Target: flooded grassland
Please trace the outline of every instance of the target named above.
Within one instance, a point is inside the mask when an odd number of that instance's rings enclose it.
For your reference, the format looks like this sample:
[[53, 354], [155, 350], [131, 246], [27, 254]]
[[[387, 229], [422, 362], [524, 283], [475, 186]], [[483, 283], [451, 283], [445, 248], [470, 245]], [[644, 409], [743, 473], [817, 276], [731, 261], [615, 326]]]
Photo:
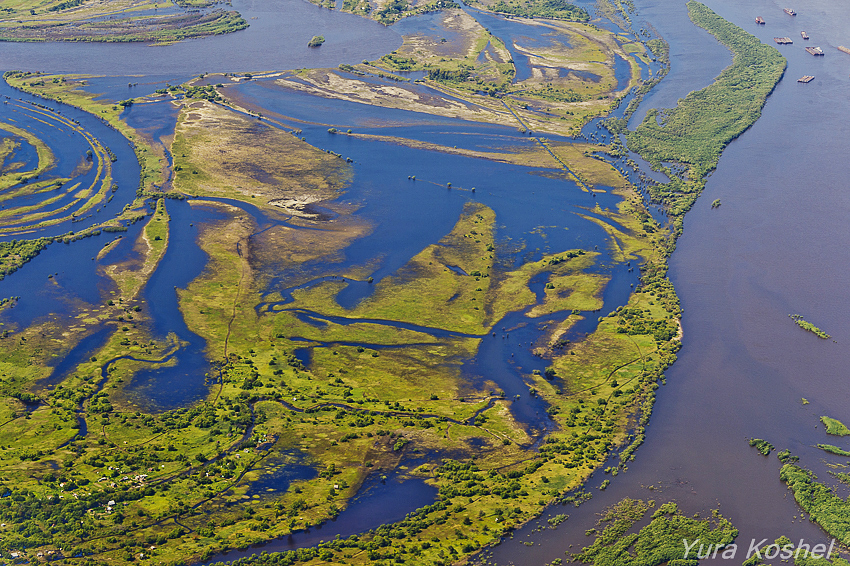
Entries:
[[[0, 229], [46, 235], [42, 243], [2, 242], [8, 264], [35, 273], [58, 260], [50, 251], [67, 239], [69, 261], [92, 266], [68, 284], [68, 298], [27, 307], [26, 291], [3, 311], [2, 380], [0, 491], [5, 525], [0, 550], [61, 553], [92, 563], [123, 563], [145, 555], [169, 563], [230, 558], [219, 553], [263, 543], [305, 531], [356, 510], [362, 491], [392, 489], [396, 479], [432, 486], [408, 501], [383, 499], [357, 536], [281, 555], [289, 563], [453, 563], [495, 543], [557, 501], [581, 502], [587, 477], [607, 463], [611, 474], [622, 472], [643, 440], [659, 381], [680, 347], [679, 304], [665, 269], [684, 215], [727, 139], [751, 125], [754, 115], [728, 114], [708, 155], [671, 142], [657, 159], [691, 165], [671, 189], [653, 194], [673, 211], [672, 229], [653, 220], [642, 195], [611, 165], [623, 146], [572, 140], [590, 118], [611, 113], [645, 78], [652, 53], [643, 43], [586, 23], [512, 19], [491, 33], [492, 13], [454, 7], [402, 21], [404, 45], [381, 59], [332, 69], [211, 74], [125, 101], [98, 99], [79, 76], [8, 73], [9, 85], [52, 101], [36, 108], [8, 98], [26, 116], [2, 120], [5, 193], [27, 199]], [[117, 161], [136, 154], [141, 185], [111, 204], [113, 150]], [[39, 124], [64, 128], [87, 142], [68, 145], [34, 129]], [[100, 139], [119, 131], [134, 145], [110, 150]], [[73, 106], [95, 116], [89, 127], [63, 117]], [[634, 134], [637, 143], [662, 134], [648, 124]], [[686, 131], [688, 106], [668, 119]], [[86, 232], [67, 231], [79, 215], [88, 218]], [[722, 25], [695, 6], [708, 27]], [[766, 84], [775, 66], [753, 80]], [[675, 517], [675, 509], [664, 508], [656, 517]], [[93, 215], [109, 204], [110, 219]], [[681, 131], [686, 142], [701, 132]]]

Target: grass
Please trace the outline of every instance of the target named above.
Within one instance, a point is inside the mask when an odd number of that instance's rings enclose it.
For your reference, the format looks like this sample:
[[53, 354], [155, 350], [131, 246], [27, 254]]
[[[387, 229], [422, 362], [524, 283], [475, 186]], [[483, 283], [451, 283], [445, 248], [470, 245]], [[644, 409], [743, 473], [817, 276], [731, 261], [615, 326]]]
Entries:
[[[169, 14], [145, 14], [159, 6], [154, 0], [116, 0], [108, 3], [52, 0], [45, 2], [33, 0], [23, 0], [15, 2], [4, 3], [5, 10], [0, 11], [0, 41], [25, 41], [148, 42], [169, 43], [189, 38], [210, 36], [238, 31], [248, 27], [248, 23], [236, 11], [215, 10], [204, 12], [188, 10]], [[203, 7], [214, 3], [207, 0], [181, 0], [178, 5], [185, 8]]]
[[833, 445], [825, 444], [818, 444], [817, 447], [829, 453], [841, 456], [850, 456], [850, 452], [840, 448]]
[[[120, 117], [123, 107], [95, 99], [98, 95], [86, 91], [80, 88], [87, 85], [85, 78], [61, 75], [46, 75], [39, 73], [17, 71], [4, 73], [4, 78], [11, 87], [51, 100], [55, 100], [78, 108], [103, 119], [128, 139], [133, 146], [141, 168], [140, 187], [143, 191], [151, 191], [156, 186], [162, 186], [164, 181], [162, 173], [165, 157], [161, 150], [157, 150], [133, 129], [128, 126]], [[135, 203], [133, 208], [137, 207], [139, 203]]]
[[738, 530], [716, 510], [710, 518], [688, 517], [683, 514], [675, 503], [665, 503], [652, 513], [650, 522], [636, 532], [631, 532], [635, 524], [655, 505], [655, 501], [645, 502], [640, 500], [624, 499], [604, 512], [598, 524], [599, 531], [593, 543], [572, 556], [575, 561], [596, 566], [631, 565], [656, 566], [667, 563], [676, 563], [694, 560], [694, 555], [687, 556], [682, 541], [692, 541], [697, 540], [706, 546], [718, 545], [722, 547], [731, 544], [737, 536]]
[[794, 494], [795, 499], [802, 509], [807, 512], [812, 520], [817, 523], [829, 534], [845, 545], [850, 543], [850, 514], [848, 514], [850, 503], [837, 495], [826, 485], [817, 481], [817, 477], [811, 471], [794, 464], [784, 464], [780, 472], [780, 479], [785, 482]]
[[825, 425], [827, 434], [842, 436], [850, 435], [850, 430], [841, 421], [825, 416], [821, 416], [821, 422]]
[[[616, 210], [592, 209], [582, 216], [605, 229], [614, 260], [642, 263], [640, 284], [625, 307], [601, 316], [597, 330], [578, 343], [565, 342], [564, 333], [582, 314], [576, 312], [548, 330], [538, 353], [550, 357], [553, 375], [524, 375], [531, 393], [545, 399], [556, 426], [536, 453], [528, 450], [534, 436], [513, 418], [510, 403], [492, 382], [471, 383], [460, 371], [503, 314], [530, 308], [532, 313], [598, 309], [604, 278], [589, 272], [600, 256], [597, 250], [558, 250], [517, 269], [494, 262], [496, 213], [481, 205], [468, 205], [451, 231], [423, 249], [393, 275], [375, 284], [374, 294], [349, 311], [334, 301], [344, 282], [330, 280], [292, 292], [293, 301], [273, 307], [257, 305], [283, 299], [267, 283], [275, 276], [275, 289], [299, 285], [323, 276], [340, 275], [366, 282], [378, 260], [341, 271], [338, 261], [349, 242], [370, 230], [344, 207], [325, 230], [303, 230], [281, 225], [260, 232], [240, 210], [215, 204], [226, 217], [199, 230], [199, 243], [210, 259], [203, 274], [178, 293], [187, 326], [208, 341], [210, 396], [194, 406], [154, 415], [135, 405], [126, 388], [139, 368], [166, 366], [179, 345], [175, 339], [152, 338], [147, 331], [146, 307], [133, 292], [145, 275], [125, 275], [152, 266], [166, 247], [167, 217], [161, 201], [144, 231], [146, 252], [138, 264], [113, 269], [119, 284], [109, 304], [80, 307], [74, 333], [98, 324], [115, 327], [105, 346], [54, 388], [38, 388], [35, 381], [49, 371], [46, 361], [62, 351], [60, 330], [41, 325], [13, 334], [0, 353], [4, 369], [5, 412], [15, 424], [0, 426], [0, 444], [12, 447], [0, 462], [0, 481], [21, 497], [0, 498], [0, 520], [25, 527], [28, 538], [8, 529], [0, 537], [2, 550], [73, 548], [103, 563], [122, 563], [156, 545], [152, 559], [164, 562], [193, 561], [228, 548], [242, 547], [326, 521], [344, 509], [367, 475], [402, 471], [439, 487], [440, 500], [396, 523], [359, 536], [299, 552], [305, 560], [370, 564], [382, 560], [413, 563], [462, 559], [536, 516], [550, 502], [579, 503], [585, 496], [573, 493], [618, 447], [622, 471], [644, 438], [659, 381], [679, 351], [679, 304], [665, 271], [670, 236], [653, 222], [637, 194], [615, 173], [577, 149], [540, 140], [535, 159], [548, 147], [590, 186], [616, 181], [613, 189], [623, 198]], [[172, 151], [175, 161], [175, 188], [187, 194], [226, 196], [257, 204], [274, 217], [276, 208], [304, 213], [291, 221], [296, 226], [314, 223], [298, 203], [335, 197], [351, 175], [343, 160], [301, 142], [295, 136], [196, 97], [183, 102]], [[501, 47], [476, 23], [458, 16], [452, 25], [467, 26], [466, 42], [440, 68], [454, 72], [483, 54], [487, 63], [473, 68], [496, 81]], [[287, 492], [252, 493], [252, 485], [292, 459], [313, 465], [317, 476], [295, 481]], [[65, 85], [21, 76], [21, 86], [56, 97], [69, 97], [122, 128], [116, 112]], [[575, 32], [580, 63], [607, 49], [611, 35], [582, 25], [546, 22]], [[38, 419], [43, 441], [18, 437], [26, 426], [25, 404], [14, 395], [39, 394], [45, 403], [29, 420]], [[564, 121], [544, 120], [512, 100], [518, 123], [564, 131]], [[57, 504], [43, 523], [31, 519], [30, 509], [49, 494]], [[551, 284], [540, 305], [527, 285], [539, 273]], [[395, 68], [412, 55], [402, 50], [379, 64]], [[299, 314], [345, 317], [316, 326]], [[434, 87], [461, 93], [467, 86], [431, 79]], [[139, 152], [148, 172], [160, 171], [162, 164]], [[554, 104], [562, 93], [522, 94]], [[89, 433], [77, 439], [76, 417], [86, 417]], [[309, 347], [312, 362], [304, 368], [294, 352]], [[503, 114], [511, 114], [493, 97], [478, 97]], [[434, 333], [402, 328], [400, 322], [436, 328]], [[594, 102], [587, 115], [611, 107], [608, 100]], [[56, 531], [46, 529], [54, 515], [64, 517]], [[416, 469], [400, 469], [406, 458], [418, 460]], [[545, 54], [567, 65], [567, 52]], [[258, 555], [253, 562], [294, 558]], [[120, 502], [117, 511], [104, 508], [110, 498]], [[383, 71], [372, 65], [356, 66], [372, 74]], [[84, 503], [69, 506], [74, 492]], [[434, 48], [420, 58], [437, 57]]]
[[[667, 171], [675, 179], [671, 183], [650, 188], [653, 198], [666, 204], [674, 214], [680, 214], [690, 209], [704, 186], [704, 177], [716, 167], [720, 155], [726, 146], [745, 131], [759, 118], [766, 99], [783, 75], [786, 64], [785, 60], [775, 48], [761, 43], [756, 37], [720, 17], [704, 5], [692, 0], [688, 3], [689, 15], [695, 24], [707, 30], [733, 53], [733, 62], [706, 88], [692, 92], [679, 102], [676, 108], [665, 110], [650, 110], [635, 131], [626, 133], [629, 148], [648, 160], [655, 169]], [[662, 165], [663, 161], [685, 165], [688, 175], [677, 175]]]
[[588, 21], [590, 17], [586, 10], [562, 0], [507, 0], [500, 0], [487, 6], [494, 12], [510, 14], [522, 17], [559, 19], [571, 21]]
[[830, 335], [825, 332], [811, 323], [804, 320], [801, 315], [797, 314], [789, 315], [799, 327], [804, 329], [815, 334], [820, 338], [825, 339], [829, 339]]
[[169, 231], [169, 218], [164, 199], [159, 199], [156, 204], [155, 212], [150, 217], [134, 247], [141, 252], [141, 259], [128, 260], [122, 263], [114, 263], [106, 267], [106, 272], [118, 285], [120, 295], [128, 300], [136, 298], [151, 274], [155, 271], [167, 248]]
[[[639, 82], [640, 70], [612, 33], [584, 23], [540, 19], [534, 24], [548, 28], [553, 35], [564, 37], [564, 41], [544, 47], [514, 46], [533, 66], [532, 77], [521, 82], [515, 82], [516, 69], [510, 53], [502, 41], [487, 30], [471, 15], [459, 10], [446, 10], [438, 19], [438, 34], [405, 36], [401, 47], [376, 61], [345, 67], [346, 71], [307, 71], [299, 74], [300, 81], [282, 79], [286, 86], [330, 97], [348, 99], [386, 107], [395, 107], [480, 121], [500, 122], [535, 132], [550, 132], [562, 135], [576, 134], [590, 118], [609, 111], [627, 90]], [[420, 91], [393, 79], [392, 72], [425, 70], [427, 86], [445, 95], [434, 104], [431, 92], [424, 101]], [[618, 85], [614, 75], [615, 57], [622, 57], [631, 63], [632, 75], [628, 86]], [[359, 75], [382, 78], [398, 83], [390, 88], [375, 90], [371, 83], [360, 80]], [[598, 76], [599, 81], [589, 81], [571, 71], [586, 71]], [[646, 52], [642, 45], [628, 43], [631, 52]], [[443, 41], [440, 35], [454, 37], [451, 42]]]

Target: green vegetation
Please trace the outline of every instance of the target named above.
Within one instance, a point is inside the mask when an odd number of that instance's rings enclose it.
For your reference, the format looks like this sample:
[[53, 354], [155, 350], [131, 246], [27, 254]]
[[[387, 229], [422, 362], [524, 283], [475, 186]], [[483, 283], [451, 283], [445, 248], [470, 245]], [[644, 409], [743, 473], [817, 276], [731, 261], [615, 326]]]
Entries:
[[814, 473], [795, 464], [784, 464], [780, 472], [780, 479], [785, 482], [792, 491], [797, 502], [803, 510], [809, 513], [811, 519], [819, 524], [824, 530], [843, 544], [847, 545], [850, 541], [850, 501], [843, 499], [835, 494], [830, 487], [818, 482]]
[[817, 447], [829, 453], [841, 456], [850, 456], [850, 452], [833, 445], [825, 444], [817, 444]]
[[7, 242], [0, 242], [0, 280], [6, 277], [5, 276], [15, 272], [23, 265], [29, 261], [53, 241], [49, 238], [41, 238], [34, 240], [14, 240]]
[[373, 12], [372, 15], [375, 19], [386, 25], [389, 25], [403, 18], [426, 13], [461, 7], [457, 3], [452, 0], [431, 0], [423, 2], [412, 3], [407, 0], [389, 0], [381, 9]]
[[705, 545], [727, 545], [733, 542], [738, 533], [731, 523], [714, 510], [710, 519], [692, 518], [682, 515], [675, 503], [664, 503], [652, 515], [652, 521], [637, 532], [629, 532], [655, 503], [646, 503], [640, 500], [625, 499], [604, 513], [597, 527], [601, 530], [592, 544], [573, 556], [576, 561], [595, 566], [657, 566], [665, 563], [682, 565], [696, 563], [695, 556], [685, 558], [683, 539], [690, 541], [698, 540]]
[[[591, 496], [577, 489], [619, 449], [619, 463], [605, 470], [613, 476], [625, 469], [643, 440], [659, 383], [680, 347], [679, 301], [667, 276], [667, 260], [676, 238], [650, 218], [642, 199], [614, 170], [585, 154], [597, 146], [561, 144], [536, 137], [537, 149], [500, 158], [553, 162], [584, 189], [603, 183], [622, 197], [616, 210], [596, 207], [579, 216], [608, 233], [609, 255], [590, 249], [558, 250], [518, 267], [498, 262], [495, 211], [470, 202], [449, 232], [414, 255], [400, 270], [378, 281], [371, 279], [380, 257], [344, 270], [338, 264], [348, 244], [371, 229], [346, 206], [333, 204], [352, 174], [342, 157], [313, 147], [267, 120], [247, 117], [216, 103], [228, 90], [190, 85], [167, 88], [161, 95], [184, 95], [172, 146], [175, 192], [222, 196], [253, 202], [281, 224], [257, 226], [253, 218], [231, 205], [190, 199], [191, 206], [215, 206], [222, 219], [198, 227], [198, 243], [210, 259], [203, 273], [177, 294], [187, 326], [208, 342], [210, 396], [193, 407], [153, 414], [128, 386], [139, 369], [168, 367], [180, 347], [174, 337], [150, 337], [141, 288], [168, 247], [167, 195], [154, 190], [152, 180], [165, 166], [155, 149], [140, 142], [136, 149], [145, 170], [140, 196], [156, 196], [158, 203], [135, 246], [141, 257], [104, 268], [116, 284], [106, 305], [80, 305], [72, 330], [46, 322], [7, 336], [0, 354], [0, 431], [0, 497], [0, 520], [0, 549], [76, 553], [95, 563], [126, 563], [143, 557], [166, 563], [192, 562], [319, 524], [341, 513], [366, 479], [395, 473], [424, 479], [439, 489], [438, 500], [395, 524], [295, 552], [257, 555], [239, 564], [346, 563], [454, 563], [496, 541], [555, 501], [577, 504]], [[506, 47], [466, 13], [449, 10], [439, 17], [463, 39], [441, 55], [442, 43], [406, 45], [378, 61], [342, 71], [298, 72], [301, 84], [344, 93], [354, 72], [387, 78], [384, 70], [423, 69], [433, 88], [479, 101], [488, 119], [563, 132], [614, 106], [613, 54], [624, 50], [611, 34], [582, 23], [540, 22], [576, 40], [577, 49], [555, 47], [539, 56], [564, 68], [579, 62], [603, 78], [591, 86], [574, 77], [549, 85], [545, 77], [513, 86], [513, 65]], [[545, 401], [554, 425], [536, 451], [529, 450], [543, 433], [517, 421], [501, 388], [485, 376], [470, 381], [461, 370], [506, 313], [525, 311], [529, 317], [558, 312], [572, 313], [550, 329], [534, 351], [552, 361], [546, 371], [525, 375], [529, 394]], [[735, 530], [717, 513], [710, 521], [683, 517], [673, 503], [662, 506], [638, 534], [626, 534], [652, 505], [629, 500], [605, 517], [603, 533], [579, 557], [589, 564], [659, 564], [676, 558], [684, 536], [731, 542]], [[599, 309], [606, 278], [594, 269], [601, 256], [640, 266], [641, 280], [626, 305], [600, 317], [596, 331], [575, 344], [563, 338], [584, 311]], [[75, 102], [134, 137], [119, 117], [120, 110], [73, 89], [79, 81], [25, 74], [14, 78], [17, 87]], [[105, 346], [77, 366], [55, 387], [41, 387], [53, 359], [79, 338], [96, 325], [115, 328]], [[315, 470], [283, 491], [258, 491], [259, 482], [294, 462]], [[337, 294], [351, 281], [374, 284], [374, 293], [349, 310], [336, 302]], [[390, 21], [430, 6], [391, 2], [373, 15]], [[310, 203], [337, 208], [333, 222], [319, 224]], [[540, 278], [546, 286], [540, 301], [528, 285]], [[473, 112], [454, 100], [446, 112]], [[628, 52], [643, 53], [640, 44], [628, 43]], [[309, 365], [298, 359], [304, 349], [310, 351]]]
[[[154, 190], [156, 186], [162, 186], [164, 178], [163, 169], [167, 161], [161, 147], [155, 147], [124, 122], [120, 116], [124, 108], [99, 100], [95, 100], [98, 96], [78, 88], [86, 84], [85, 79], [55, 75], [46, 75], [37, 72], [19, 71], [9, 71], [4, 74], [4, 79], [10, 86], [50, 100], [55, 100], [78, 108], [103, 119], [125, 136], [133, 147], [141, 167], [139, 190], [143, 193]], [[92, 149], [105, 154], [101, 160], [105, 162], [103, 167], [111, 167], [112, 160], [106, 148], [89, 135], [90, 143], [100, 146]], [[139, 200], [131, 208], [135, 209], [142, 204]], [[105, 184], [111, 191], [111, 183]], [[46, 113], [50, 110], [42, 108]]]
[[838, 555], [835, 551], [831, 557], [815, 558], [811, 556], [805, 556], [801, 555], [796, 557], [794, 562], [795, 566], [850, 566], [850, 562]]
[[827, 434], [839, 436], [845, 436], [850, 435], [850, 430], [840, 421], [826, 416], [822, 416], [821, 421], [826, 427]]
[[531, 18], [547, 18], [574, 21], [588, 21], [590, 17], [587, 11], [564, 0], [499, 0], [495, 3], [490, 5], [490, 9], [496, 12]]
[[823, 339], [829, 339], [830, 335], [814, 325], [804, 320], [801, 315], [797, 314], [789, 315], [789, 317], [800, 327], [804, 329], [813, 333], [819, 337]]
[[829, 474], [836, 478], [840, 482], [847, 485], [850, 485], [850, 473], [842, 472], [829, 471]]
[[316, 35], [311, 38], [307, 45], [309, 47], [318, 47], [322, 45], [325, 41], [325, 40], [324, 36]]
[[[669, 184], [649, 186], [649, 191], [654, 199], [667, 205], [674, 215], [679, 215], [690, 209], [704, 187], [706, 175], [716, 167], [720, 154], [727, 145], [746, 130], [759, 118], [766, 99], [782, 76], [785, 68], [785, 60], [775, 48], [763, 44], [754, 36], [720, 17], [704, 5], [692, 0], [688, 3], [689, 13], [694, 23], [710, 32], [733, 53], [733, 63], [721, 72], [712, 85], [689, 94], [672, 110], [651, 110], [635, 131], [626, 133], [629, 148], [644, 157], [656, 169], [668, 173], [672, 180]], [[678, 172], [664, 163], [680, 164], [685, 169]]]
[[712, 202], [711, 208], [715, 209], [721, 206], [721, 202], [720, 199], [717, 199]]
[[763, 456], [768, 456], [771, 451], [775, 449], [773, 445], [767, 441], [762, 439], [753, 438], [749, 440], [749, 445], [756, 448]]
[[[71, 0], [60, 2], [53, 0], [18, 0], [11, 5], [0, 19], [0, 41], [74, 41], [97, 42], [132, 42], [139, 41], [168, 43], [190, 38], [230, 33], [247, 28], [248, 24], [237, 12], [217, 9], [209, 11], [190, 10], [164, 15], [139, 15], [143, 11], [157, 8], [156, 0], [114, 0], [108, 3]], [[210, 0], [179, 0], [176, 4], [184, 8], [206, 7], [216, 3]]]

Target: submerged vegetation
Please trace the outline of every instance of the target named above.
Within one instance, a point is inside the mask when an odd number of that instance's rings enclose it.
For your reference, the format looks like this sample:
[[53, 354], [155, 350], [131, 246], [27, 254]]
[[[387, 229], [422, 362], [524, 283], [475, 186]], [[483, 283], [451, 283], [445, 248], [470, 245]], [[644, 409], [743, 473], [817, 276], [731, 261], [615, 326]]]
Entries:
[[826, 416], [822, 416], [820, 420], [825, 425], [827, 434], [839, 436], [845, 436], [850, 435], [850, 430], [839, 420]]

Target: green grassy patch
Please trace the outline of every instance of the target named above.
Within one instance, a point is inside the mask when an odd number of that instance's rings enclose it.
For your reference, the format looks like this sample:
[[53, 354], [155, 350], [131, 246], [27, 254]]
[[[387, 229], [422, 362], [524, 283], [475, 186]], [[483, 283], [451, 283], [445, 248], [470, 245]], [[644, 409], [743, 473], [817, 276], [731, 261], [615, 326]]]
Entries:
[[803, 328], [803, 329], [813, 333], [820, 338], [825, 339], [829, 339], [830, 335], [825, 332], [811, 323], [804, 320], [801, 315], [797, 314], [789, 315], [799, 327]]
[[601, 518], [597, 527], [600, 531], [593, 543], [572, 556], [576, 561], [597, 566], [623, 565], [628, 566], [657, 566], [661, 564], [689, 564], [696, 561], [694, 554], [685, 555], [687, 551], [682, 541], [698, 541], [706, 545], [727, 545], [733, 542], [739, 531], [715, 509], [711, 518], [688, 517], [682, 514], [675, 503], [664, 503], [652, 515], [652, 520], [637, 532], [630, 532], [632, 528], [646, 513], [654, 505], [654, 501], [647, 503], [640, 500], [624, 499], [606, 511]]
[[842, 436], [850, 435], [850, 430], [840, 421], [826, 416], [822, 416], [821, 421], [826, 427], [827, 434]]
[[817, 481], [817, 476], [811, 471], [794, 464], [785, 464], [780, 471], [780, 479], [787, 484], [794, 494], [795, 500], [809, 514], [811, 519], [819, 524], [828, 533], [844, 544], [850, 543], [850, 501], [845, 500], [834, 493], [831, 488]]
[[[714, 169], [724, 148], [747, 129], [760, 117], [762, 108], [767, 98], [784, 73], [786, 61], [775, 48], [761, 43], [756, 37], [722, 18], [702, 4], [692, 0], [688, 4], [689, 14], [695, 24], [707, 30], [733, 53], [733, 63], [721, 72], [711, 86], [689, 93], [674, 109], [650, 111], [635, 131], [626, 133], [629, 148], [648, 160], [653, 168], [669, 172], [673, 182], [649, 188], [653, 197], [669, 206], [674, 214], [684, 212], [692, 206], [702, 189], [705, 175]], [[676, 171], [664, 166], [663, 161], [681, 164], [685, 170]]]

